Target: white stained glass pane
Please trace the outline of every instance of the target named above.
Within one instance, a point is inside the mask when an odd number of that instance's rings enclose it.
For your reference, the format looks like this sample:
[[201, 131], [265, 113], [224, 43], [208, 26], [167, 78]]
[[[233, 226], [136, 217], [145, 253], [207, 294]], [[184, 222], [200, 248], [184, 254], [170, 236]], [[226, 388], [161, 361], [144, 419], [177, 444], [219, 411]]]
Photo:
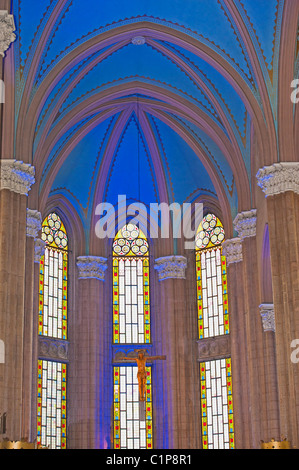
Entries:
[[133, 436], [133, 420], [132, 422], [131, 420], [127, 422], [127, 438], [132, 438]]
[[126, 328], [125, 323], [125, 317], [126, 319], [125, 315], [119, 315], [119, 329], [120, 333], [124, 333]]
[[132, 308], [132, 320], [131, 318], [132, 323], [136, 323], [138, 322], [137, 315], [137, 305], [133, 305]]
[[124, 295], [125, 291], [124, 293], [124, 284], [125, 286], [124, 277], [120, 275], [119, 276], [119, 295]]
[[143, 275], [143, 263], [141, 259], [138, 259], [137, 264], [137, 274], [141, 276]]
[[139, 313], [143, 313], [144, 301], [143, 295], [138, 295], [138, 311]]
[[140, 333], [143, 333], [144, 331], [144, 319], [143, 315], [139, 315], [138, 318], [138, 329]]
[[137, 277], [136, 262], [134, 260], [130, 263], [132, 263], [131, 270], [131, 283], [132, 285], [136, 285], [137, 283]]
[[134, 448], [134, 441], [135, 440], [131, 439], [127, 441], [127, 447], [123, 447], [125, 448], [132, 449]]
[[126, 260], [125, 263], [125, 283], [127, 284], [131, 284], [131, 265], [130, 260]]
[[136, 285], [133, 285], [132, 288], [132, 304], [135, 304], [136, 306], [137, 302], [137, 289]]
[[122, 294], [120, 297], [119, 295], [119, 310], [120, 314], [124, 314], [125, 312], [125, 298]]
[[138, 343], [138, 328], [136, 324], [133, 324], [132, 327], [132, 342], [134, 343]]
[[126, 305], [130, 305], [132, 303], [131, 296], [131, 286], [126, 284], [125, 289]]
[[125, 334], [121, 334], [119, 335], [120, 341], [120, 343], [124, 344], [126, 342], [126, 338]]
[[127, 343], [131, 343], [133, 342], [132, 333], [132, 329], [131, 325], [126, 325], [126, 335], [125, 333], [126, 341]]
[[137, 282], [138, 293], [143, 293], [143, 277], [142, 275], [138, 275]]
[[121, 393], [120, 398], [120, 410], [125, 410], [126, 408], [126, 395], [123, 393]]

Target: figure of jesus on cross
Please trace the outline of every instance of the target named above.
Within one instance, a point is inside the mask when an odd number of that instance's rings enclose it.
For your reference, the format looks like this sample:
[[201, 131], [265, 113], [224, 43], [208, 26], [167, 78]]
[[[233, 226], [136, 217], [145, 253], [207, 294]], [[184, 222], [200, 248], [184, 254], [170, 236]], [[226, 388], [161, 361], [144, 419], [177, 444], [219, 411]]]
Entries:
[[137, 363], [138, 369], [137, 375], [139, 387], [139, 400], [141, 401], [145, 401], [146, 379], [146, 361], [157, 360], [165, 360], [167, 356], [145, 356], [145, 354], [143, 350], [137, 350], [137, 357], [123, 357], [122, 360], [125, 361], [130, 361], [130, 362], [134, 361]]

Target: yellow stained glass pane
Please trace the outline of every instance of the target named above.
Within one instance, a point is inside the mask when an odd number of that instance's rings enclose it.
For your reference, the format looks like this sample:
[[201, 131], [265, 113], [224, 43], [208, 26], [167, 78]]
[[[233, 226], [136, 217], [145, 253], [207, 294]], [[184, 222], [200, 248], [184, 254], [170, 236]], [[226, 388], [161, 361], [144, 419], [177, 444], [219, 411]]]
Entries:
[[113, 256], [149, 256], [149, 246], [146, 238], [143, 232], [134, 224], [129, 223], [119, 230], [114, 240], [113, 247]]
[[213, 214], [207, 214], [203, 219], [198, 228], [196, 236], [195, 244], [196, 246], [196, 250], [206, 249], [214, 247], [220, 245], [224, 241], [225, 237], [225, 233], [221, 221]]
[[59, 216], [55, 213], [50, 213], [44, 221], [42, 225], [42, 234], [41, 236], [42, 240], [46, 242], [47, 246], [64, 250], [67, 250], [68, 246], [68, 239], [65, 227]]

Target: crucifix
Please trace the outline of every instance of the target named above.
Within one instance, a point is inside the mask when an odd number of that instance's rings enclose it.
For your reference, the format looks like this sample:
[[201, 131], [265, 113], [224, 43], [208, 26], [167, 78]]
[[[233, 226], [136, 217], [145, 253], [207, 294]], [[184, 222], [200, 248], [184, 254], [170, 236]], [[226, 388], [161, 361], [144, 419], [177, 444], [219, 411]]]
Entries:
[[123, 357], [121, 360], [123, 361], [136, 362], [138, 367], [137, 375], [139, 387], [139, 396], [140, 410], [143, 416], [144, 405], [143, 407], [141, 403], [145, 402], [146, 377], [146, 362], [153, 360], [165, 360], [167, 356], [145, 356], [144, 350], [137, 350], [137, 357]]

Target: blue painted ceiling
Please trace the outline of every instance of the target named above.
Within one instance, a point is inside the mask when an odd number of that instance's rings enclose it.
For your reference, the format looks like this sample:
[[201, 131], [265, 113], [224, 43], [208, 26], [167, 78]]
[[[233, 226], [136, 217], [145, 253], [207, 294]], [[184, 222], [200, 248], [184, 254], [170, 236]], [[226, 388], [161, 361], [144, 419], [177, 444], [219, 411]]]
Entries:
[[[12, 3], [18, 37], [14, 46], [17, 82], [15, 105], [17, 118], [26, 88], [26, 82], [37, 51], [41, 51], [30, 93], [30, 105], [39, 88], [55, 68], [75, 50], [93, 38], [99, 38], [98, 47], [83, 55], [60, 73], [59, 80], [48, 87], [37, 116], [32, 153], [33, 165], [42, 157], [44, 162], [39, 183], [40, 193], [44, 190], [48, 178], [59, 159], [63, 159], [52, 179], [49, 196], [61, 194], [67, 198], [79, 213], [85, 228], [89, 226], [96, 190], [105, 160], [107, 168], [102, 196], [107, 202], [116, 203], [118, 194], [126, 194], [145, 203], [160, 202], [159, 183], [161, 179], [151, 153], [153, 144], [157, 150], [169, 201], [182, 203], [206, 194], [217, 199], [217, 189], [201, 155], [205, 155], [218, 178], [231, 208], [232, 218], [238, 211], [238, 197], [235, 178], [235, 170], [220, 143], [221, 138], [234, 148], [241, 157], [248, 180], [251, 185], [250, 138], [251, 115], [240, 92], [209, 58], [197, 53], [192, 45], [197, 44], [207, 48], [227, 63], [249, 89], [257, 103], [261, 103], [256, 77], [240, 32], [224, 0], [109, 0], [62, 0], [17, 0]], [[276, 82], [280, 25], [284, 0], [236, 0], [235, 4], [251, 36], [272, 101], [271, 106], [276, 107], [274, 90]], [[145, 23], [172, 31], [166, 38], [146, 31], [144, 45], [135, 45], [117, 35], [119, 28]], [[108, 33], [113, 35], [109, 44], [100, 41]], [[69, 146], [75, 135], [81, 135], [76, 144]], [[97, 123], [84, 132], [80, 133], [91, 121]], [[184, 43], [176, 40], [180, 34], [187, 38]], [[43, 42], [43, 36], [51, 23], [48, 37]], [[52, 21], [58, 6], [61, 12]], [[133, 88], [136, 83], [141, 84], [138, 90]], [[132, 37], [139, 35], [133, 31]]]

